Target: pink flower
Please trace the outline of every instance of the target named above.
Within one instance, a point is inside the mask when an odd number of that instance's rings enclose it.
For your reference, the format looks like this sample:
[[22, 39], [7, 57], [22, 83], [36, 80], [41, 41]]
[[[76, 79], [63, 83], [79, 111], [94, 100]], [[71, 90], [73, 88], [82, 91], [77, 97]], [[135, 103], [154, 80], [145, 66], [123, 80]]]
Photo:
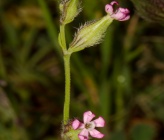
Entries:
[[90, 111], [88, 111], [84, 113], [83, 116], [83, 122], [85, 123], [81, 123], [79, 120], [75, 119], [72, 123], [72, 126], [74, 130], [81, 129], [81, 131], [78, 136], [80, 140], [88, 140], [89, 138], [89, 133], [92, 137], [97, 138], [103, 138], [104, 136], [105, 135], [99, 132], [99, 131], [94, 128], [97, 127], [104, 127], [105, 123], [105, 120], [101, 117], [98, 118], [94, 120], [91, 120], [96, 116]]
[[105, 10], [110, 16], [111, 17], [117, 20], [122, 21], [128, 20], [130, 17], [129, 13], [131, 12], [126, 8], [121, 8], [121, 7], [116, 9], [115, 11], [113, 7], [115, 6], [113, 5], [119, 5], [118, 2], [114, 1], [110, 2], [112, 3], [106, 5], [105, 8]]

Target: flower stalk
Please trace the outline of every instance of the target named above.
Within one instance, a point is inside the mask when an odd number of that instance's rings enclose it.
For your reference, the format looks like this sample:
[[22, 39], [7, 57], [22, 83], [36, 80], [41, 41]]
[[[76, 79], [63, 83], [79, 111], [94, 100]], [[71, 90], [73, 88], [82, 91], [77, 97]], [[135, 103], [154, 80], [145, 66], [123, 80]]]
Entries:
[[68, 54], [64, 55], [64, 62], [65, 76], [65, 100], [64, 105], [63, 118], [64, 124], [66, 124], [69, 118], [70, 103], [70, 86], [71, 82], [70, 69], [70, 58], [71, 54]]

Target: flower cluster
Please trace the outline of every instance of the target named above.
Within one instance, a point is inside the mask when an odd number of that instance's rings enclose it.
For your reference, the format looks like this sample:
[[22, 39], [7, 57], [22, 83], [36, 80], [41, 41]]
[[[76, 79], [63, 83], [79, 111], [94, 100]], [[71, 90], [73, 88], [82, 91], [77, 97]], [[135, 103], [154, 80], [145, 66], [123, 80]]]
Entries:
[[118, 2], [114, 1], [110, 2], [112, 3], [106, 5], [105, 8], [105, 12], [106, 10], [107, 14], [109, 14], [111, 18], [121, 21], [124, 21], [129, 19], [130, 17], [129, 13], [131, 12], [126, 8], [123, 8], [119, 7], [118, 9], [114, 10], [113, 6], [114, 8], [114, 5], [119, 5]]
[[89, 138], [89, 133], [92, 137], [97, 138], [103, 138], [104, 136], [104, 134], [103, 134], [94, 128], [97, 127], [104, 127], [105, 123], [105, 120], [101, 117], [98, 118], [94, 120], [91, 120], [95, 117], [95, 113], [94, 115], [91, 111], [88, 111], [84, 113], [83, 116], [83, 122], [85, 123], [81, 123], [79, 120], [75, 119], [72, 123], [72, 126], [74, 130], [76, 130], [80, 129], [81, 131], [78, 135], [79, 139], [82, 140], [88, 140]]

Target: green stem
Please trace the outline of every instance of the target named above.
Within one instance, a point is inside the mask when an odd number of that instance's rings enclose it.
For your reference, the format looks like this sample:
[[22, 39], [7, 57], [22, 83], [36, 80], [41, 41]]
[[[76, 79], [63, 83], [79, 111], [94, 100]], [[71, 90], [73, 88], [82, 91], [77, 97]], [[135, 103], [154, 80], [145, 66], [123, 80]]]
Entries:
[[63, 120], [64, 124], [67, 124], [69, 118], [70, 102], [70, 83], [71, 85], [70, 80], [71, 82], [70, 73], [70, 58], [71, 54], [68, 53], [66, 44], [65, 31], [65, 25], [61, 24], [63, 25], [60, 25], [60, 35], [61, 43], [61, 47], [63, 51], [64, 57], [64, 61], [65, 77], [65, 98], [64, 105], [63, 116]]
[[70, 58], [71, 54], [67, 54], [65, 55], [64, 56], [64, 61], [65, 75], [65, 99], [64, 106], [64, 110], [63, 115], [64, 113], [63, 118], [64, 124], [66, 124], [69, 118], [70, 103], [70, 86], [71, 82], [70, 71]]
[[66, 45], [65, 32], [65, 25], [60, 25], [60, 32], [62, 45], [61, 48], [62, 46], [63, 51], [66, 51], [67, 49]]

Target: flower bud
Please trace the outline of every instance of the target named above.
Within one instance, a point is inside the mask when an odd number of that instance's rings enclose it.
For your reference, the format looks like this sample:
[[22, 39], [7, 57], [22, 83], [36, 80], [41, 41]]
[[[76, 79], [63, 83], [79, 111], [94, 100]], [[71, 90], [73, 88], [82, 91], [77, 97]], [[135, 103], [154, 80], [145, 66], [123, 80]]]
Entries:
[[74, 130], [72, 126], [72, 121], [70, 121], [65, 125], [63, 125], [62, 131], [62, 135], [61, 135], [63, 139], [68, 140], [79, 140], [78, 134], [79, 134], [81, 130]]
[[67, 24], [73, 21], [76, 16], [78, 15], [81, 10], [80, 5], [79, 7], [80, 3], [79, 5], [79, 0], [64, 0], [60, 3], [59, 8], [60, 10], [62, 15], [61, 16], [60, 20], [61, 24]]
[[87, 47], [88, 47], [101, 43], [102, 40], [108, 27], [113, 20], [113, 18], [111, 18], [111, 17], [107, 15], [100, 19], [100, 20], [85, 24], [84, 26], [80, 27], [75, 35], [75, 36], [68, 50], [70, 53], [82, 50], [86, 48]]

